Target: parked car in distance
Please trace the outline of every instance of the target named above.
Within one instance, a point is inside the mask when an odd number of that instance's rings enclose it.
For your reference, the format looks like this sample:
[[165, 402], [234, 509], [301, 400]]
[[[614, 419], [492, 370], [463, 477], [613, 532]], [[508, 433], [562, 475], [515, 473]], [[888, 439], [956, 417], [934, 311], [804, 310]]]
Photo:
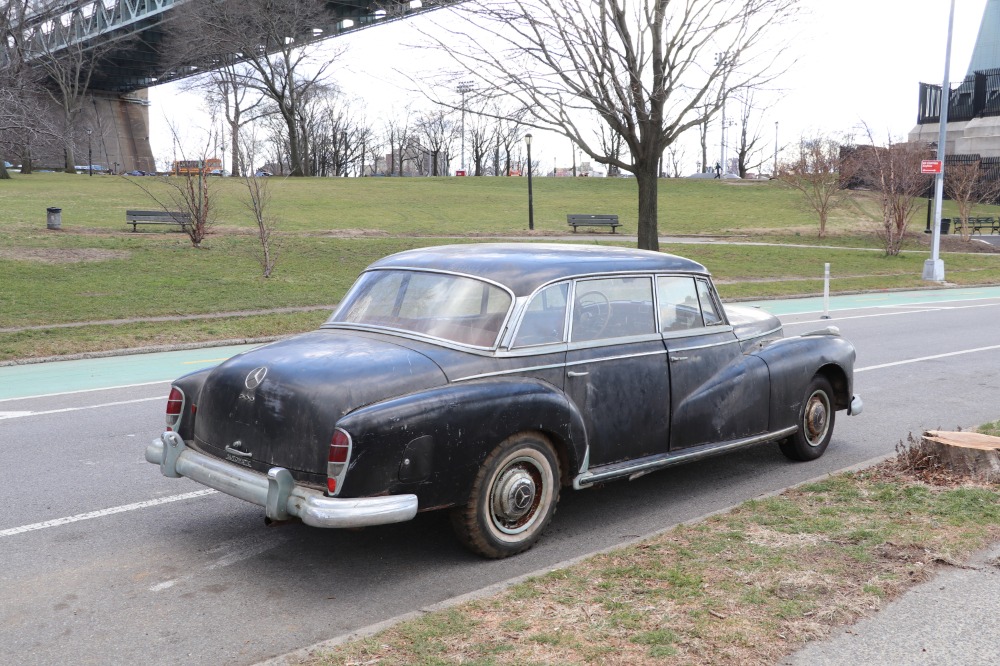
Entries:
[[543, 244], [473, 244], [423, 248], [388, 256], [368, 266], [321, 329], [260, 347], [174, 381], [166, 404], [166, 431], [146, 449], [146, 458], [169, 477], [183, 476], [265, 508], [266, 521], [298, 520], [316, 527], [354, 527], [407, 521], [424, 510], [449, 509], [456, 535], [470, 550], [493, 559], [531, 548], [550, 521], [563, 488], [579, 489], [766, 442], [775, 442], [790, 460], [805, 461], [821, 457], [831, 440], [837, 411], [860, 414], [863, 403], [853, 392], [854, 347], [832, 327], [785, 339], [778, 319], [755, 308], [722, 305], [706, 268], [694, 261], [667, 254], [614, 247]]
[[212, 169], [208, 174], [212, 176], [227, 177], [231, 176], [231, 174], [228, 170], [222, 169]]
[[269, 177], [273, 175], [271, 172], [262, 169], [258, 170], [254, 173], [255, 178], [256, 177]]

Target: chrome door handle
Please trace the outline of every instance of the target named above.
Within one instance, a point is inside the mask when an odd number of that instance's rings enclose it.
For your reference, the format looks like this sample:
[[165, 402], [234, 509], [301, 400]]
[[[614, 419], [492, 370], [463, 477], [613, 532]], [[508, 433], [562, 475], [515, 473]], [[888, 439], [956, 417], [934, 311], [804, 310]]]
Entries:
[[688, 360], [689, 357], [685, 356], [671, 356], [669, 357], [671, 361], [679, 361]]
[[247, 452], [239, 450], [227, 445], [225, 448], [226, 452], [235, 456], [247, 458], [252, 457], [252, 453]]
[[568, 377], [580, 377], [589, 375], [589, 372], [586, 372], [568, 371], [567, 374]]

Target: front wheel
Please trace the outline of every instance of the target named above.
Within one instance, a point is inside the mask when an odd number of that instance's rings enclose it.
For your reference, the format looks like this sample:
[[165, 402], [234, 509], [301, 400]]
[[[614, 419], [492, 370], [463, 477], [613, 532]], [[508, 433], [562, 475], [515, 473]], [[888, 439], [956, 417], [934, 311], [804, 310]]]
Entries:
[[468, 502], [452, 511], [452, 525], [459, 540], [472, 551], [485, 557], [499, 559], [525, 551], [536, 542], [554, 514], [559, 495], [560, 486], [559, 461], [551, 445], [543, 436], [533, 434], [520, 434], [509, 438], [499, 445], [484, 461], [475, 478]]
[[779, 445], [783, 454], [792, 460], [801, 461], [815, 460], [823, 455], [831, 439], [835, 421], [835, 413], [833, 405], [833, 390], [828, 380], [820, 374], [813, 378], [806, 390], [798, 421], [799, 429], [795, 434], [784, 440]]

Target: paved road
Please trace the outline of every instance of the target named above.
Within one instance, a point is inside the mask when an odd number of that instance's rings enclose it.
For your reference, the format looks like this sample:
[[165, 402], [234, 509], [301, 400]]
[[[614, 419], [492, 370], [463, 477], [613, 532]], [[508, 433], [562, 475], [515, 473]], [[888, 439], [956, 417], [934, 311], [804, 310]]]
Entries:
[[772, 444], [589, 491], [565, 493], [555, 520], [541, 544], [521, 556], [498, 562], [484, 561], [464, 551], [451, 536], [445, 515], [428, 514], [402, 525], [354, 531], [323, 531], [296, 525], [265, 529], [259, 508], [202, 488], [190, 481], [165, 479], [143, 459], [144, 446], [162, 427], [166, 378], [226, 355], [218, 350], [202, 350], [174, 356], [144, 355], [117, 360], [118, 369], [100, 365], [107, 360], [0, 369], [0, 450], [4, 455], [4, 482], [0, 487], [0, 652], [10, 664], [47, 664], [68, 659], [80, 664], [137, 663], [158, 664], [251, 663], [589, 552], [634, 538], [797, 482], [890, 452], [906, 432], [938, 427], [966, 427], [1000, 417], [1000, 289], [884, 294], [831, 299], [832, 321], [820, 320], [815, 306], [802, 301], [765, 304], [781, 314], [790, 335], [833, 323], [859, 347], [857, 389], [866, 400], [863, 416], [841, 417], [829, 452], [809, 465], [788, 463]]

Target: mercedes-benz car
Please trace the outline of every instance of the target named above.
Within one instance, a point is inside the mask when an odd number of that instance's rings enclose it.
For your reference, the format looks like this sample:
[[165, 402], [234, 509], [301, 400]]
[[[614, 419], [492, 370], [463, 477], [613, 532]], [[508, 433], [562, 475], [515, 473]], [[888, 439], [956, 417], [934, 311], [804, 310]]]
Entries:
[[420, 511], [449, 510], [458, 539], [473, 551], [493, 559], [511, 555], [532, 547], [554, 515], [560, 492], [638, 476], [673, 465], [771, 441], [791, 460], [806, 461], [821, 457], [831, 440], [837, 411], [859, 414], [863, 403], [853, 392], [854, 347], [832, 327], [801, 336], [784, 337], [780, 321], [758, 309], [722, 304], [704, 265], [669, 254], [616, 247], [551, 244], [468, 244], [417, 249], [388, 256], [368, 266], [321, 329], [244, 352], [215, 367], [187, 375], [173, 382], [166, 404], [166, 431], [146, 449], [146, 458], [169, 477], [183, 476], [262, 507], [267, 521], [299, 520], [311, 526], [330, 528], [376, 525], [410, 520]]

